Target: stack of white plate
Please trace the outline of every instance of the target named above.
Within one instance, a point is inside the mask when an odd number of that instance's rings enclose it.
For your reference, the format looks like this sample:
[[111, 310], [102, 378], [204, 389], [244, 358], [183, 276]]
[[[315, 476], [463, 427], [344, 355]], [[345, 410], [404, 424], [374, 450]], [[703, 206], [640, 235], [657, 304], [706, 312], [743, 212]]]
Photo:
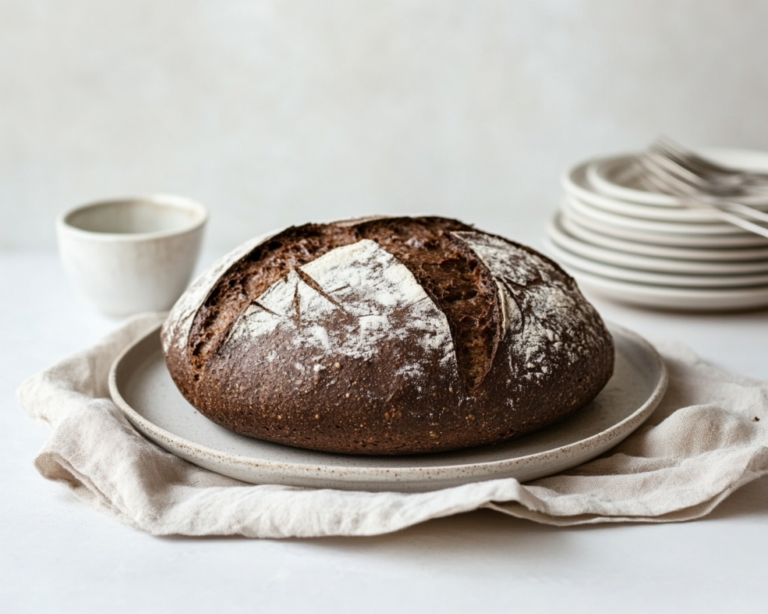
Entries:
[[[630, 154], [587, 160], [566, 171], [561, 181], [566, 193], [561, 208], [551, 220], [547, 232], [547, 247], [554, 258], [568, 270], [586, 291], [627, 303], [660, 308], [705, 311], [745, 309], [768, 306], [768, 239], [725, 222], [708, 210], [688, 208], [672, 196], [646, 191], [638, 184], [634, 156]], [[768, 153], [719, 149], [701, 151], [709, 158], [735, 168], [768, 171]], [[767, 192], [743, 202], [768, 212]]]

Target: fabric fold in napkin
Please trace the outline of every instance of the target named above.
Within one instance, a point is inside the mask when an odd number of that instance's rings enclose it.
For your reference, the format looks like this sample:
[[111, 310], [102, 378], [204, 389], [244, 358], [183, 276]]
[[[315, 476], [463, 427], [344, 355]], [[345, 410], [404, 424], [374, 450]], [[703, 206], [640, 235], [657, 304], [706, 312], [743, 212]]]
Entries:
[[162, 313], [137, 316], [94, 346], [68, 358], [25, 381], [18, 392], [22, 406], [32, 417], [47, 422], [53, 430], [34, 465], [45, 478], [64, 483], [79, 499], [129, 525], [157, 535], [238, 535], [267, 538], [386, 534], [430, 519], [485, 508], [546, 524], [563, 526], [618, 521], [659, 522], [691, 520], [705, 515], [734, 490], [768, 472], [768, 384], [724, 372], [702, 362], [683, 346], [669, 345], [658, 348], [670, 371], [670, 384], [664, 399], [647, 423], [617, 447], [597, 459], [557, 475], [522, 484], [513, 479], [492, 480], [421, 494], [355, 492], [248, 484], [199, 468], [165, 451], [138, 434], [109, 397], [108, 376], [111, 364], [121, 351], [163, 319]]

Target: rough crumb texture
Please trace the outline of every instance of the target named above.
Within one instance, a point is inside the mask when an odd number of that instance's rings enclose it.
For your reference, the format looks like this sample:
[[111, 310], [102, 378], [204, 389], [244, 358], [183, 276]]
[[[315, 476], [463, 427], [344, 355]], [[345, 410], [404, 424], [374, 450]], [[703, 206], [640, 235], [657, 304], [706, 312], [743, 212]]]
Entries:
[[164, 328], [163, 339], [169, 371], [185, 397], [205, 415], [232, 430], [271, 441], [332, 452], [390, 454], [437, 451], [497, 442], [540, 428], [571, 413], [591, 400], [609, 379], [613, 366], [613, 343], [600, 318], [565, 272], [535, 251], [472, 228], [460, 222], [439, 218], [371, 218], [331, 224], [310, 224], [285, 230], [222, 261], [213, 275], [208, 275], [174, 308]]

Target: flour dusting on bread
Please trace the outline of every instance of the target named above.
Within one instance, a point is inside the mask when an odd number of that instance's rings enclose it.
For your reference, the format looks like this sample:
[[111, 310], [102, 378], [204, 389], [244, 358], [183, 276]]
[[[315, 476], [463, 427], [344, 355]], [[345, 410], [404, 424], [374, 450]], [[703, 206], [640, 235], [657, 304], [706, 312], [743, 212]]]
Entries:
[[[447, 369], [457, 370], [449, 323], [408, 269], [373, 241], [363, 240], [354, 244], [336, 248], [323, 256], [289, 273], [286, 278], [275, 283], [244, 312], [234, 325], [225, 346], [245, 342], [258, 343], [260, 337], [267, 337], [279, 327], [290, 333], [295, 349], [311, 349], [363, 360], [372, 358], [382, 343], [395, 341], [405, 344], [418, 344], [423, 350], [423, 357], [427, 364], [438, 361]], [[423, 376], [424, 366], [416, 363], [401, 365], [400, 370], [404, 377]]]

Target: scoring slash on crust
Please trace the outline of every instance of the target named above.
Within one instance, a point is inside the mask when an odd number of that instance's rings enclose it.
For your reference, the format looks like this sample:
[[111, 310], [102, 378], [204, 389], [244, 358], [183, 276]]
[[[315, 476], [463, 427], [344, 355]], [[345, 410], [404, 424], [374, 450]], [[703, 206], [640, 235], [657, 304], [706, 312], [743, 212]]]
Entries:
[[[270, 338], [279, 326], [281, 334], [290, 336], [293, 348], [311, 354], [319, 365], [328, 354], [363, 360], [371, 359], [384, 342], [395, 342], [419, 345], [418, 361], [403, 364], [393, 375], [411, 379], [423, 376], [425, 365], [439, 363], [441, 368], [458, 373], [451, 333], [446, 317], [435, 305], [409, 270], [373, 241], [365, 239], [353, 244], [336, 248], [310, 263], [290, 272], [285, 279], [276, 282], [243, 312], [234, 325], [222, 349], [241, 343], [258, 344], [267, 348], [274, 347]], [[274, 360], [274, 356], [265, 350], [263, 360]]]

